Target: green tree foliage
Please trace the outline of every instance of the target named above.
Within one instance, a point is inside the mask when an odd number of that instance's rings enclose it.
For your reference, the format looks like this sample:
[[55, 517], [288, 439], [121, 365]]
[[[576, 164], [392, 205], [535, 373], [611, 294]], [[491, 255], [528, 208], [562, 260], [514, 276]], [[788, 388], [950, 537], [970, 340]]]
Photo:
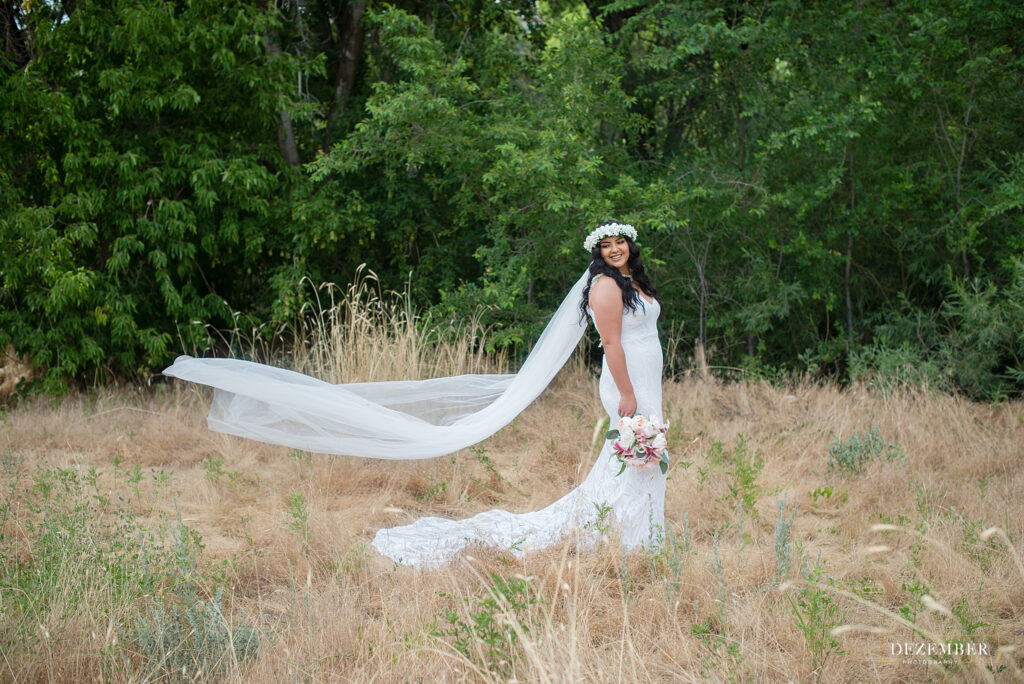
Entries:
[[762, 3], [643, 2], [625, 0], [604, 5], [597, 14], [619, 27], [610, 37], [631, 60], [624, 82], [650, 124], [635, 141], [635, 157], [648, 167], [672, 169], [645, 184], [661, 188], [667, 221], [677, 220], [666, 261], [687, 267], [680, 280], [688, 285], [676, 300], [721, 361], [732, 364], [756, 357], [757, 364], [847, 373], [848, 355], [886, 335], [891, 342], [920, 349], [922, 362], [940, 361], [956, 388], [987, 396], [1021, 368], [1012, 353], [997, 353], [991, 382], [969, 382], [953, 368], [973, 364], [960, 354], [963, 327], [984, 324], [959, 317], [929, 346], [904, 325], [897, 340], [890, 324], [902, 311], [949, 320], [964, 289], [1000, 292], [1014, 283], [1012, 259], [1020, 247], [1020, 128], [1024, 120], [1024, 100], [1009, 93], [1022, 85], [1019, 33], [1024, 24], [1024, 10], [1015, 3], [904, 2]]
[[67, 377], [88, 377], [98, 371], [129, 375], [159, 365], [179, 347], [191, 321], [229, 321], [228, 300], [234, 307], [260, 306], [246, 294], [266, 291], [256, 278], [274, 265], [265, 255], [277, 244], [272, 227], [287, 220], [274, 198], [287, 184], [274, 138], [283, 87], [294, 78], [294, 58], [267, 58], [263, 35], [274, 28], [276, 17], [245, 2], [117, 2], [82, 2], [67, 16], [48, 4], [26, 3], [23, 18], [33, 59], [21, 66], [8, 60], [0, 73], [4, 144], [0, 149], [0, 233], [3, 249], [0, 344], [11, 341], [47, 371], [45, 388], [57, 391]]
[[464, 315], [483, 307], [499, 332], [489, 340], [526, 350], [547, 314], [585, 265], [580, 239], [598, 221], [610, 217], [636, 223], [664, 306], [663, 333], [683, 337], [673, 348], [685, 357], [699, 340], [715, 365], [773, 371], [807, 370], [844, 379], [893, 371], [982, 397], [998, 397], [1023, 388], [1020, 254], [1024, 245], [1024, 87], [1024, 10], [1018, 2], [944, 0], [873, 2], [654, 0], [377, 2], [373, 0], [278, 0], [276, 4], [83, 1], [72, 6], [36, 0], [6, 10], [0, 161], [0, 235], [3, 251], [0, 335], [49, 371], [49, 388], [103, 371], [127, 375], [160, 366], [192, 339], [193, 321], [221, 323], [235, 310], [282, 323], [303, 305], [302, 278], [345, 282], [364, 261], [392, 288], [409, 282], [417, 301], [443, 315]]
[[624, 170], [629, 168], [621, 138], [612, 145], [602, 144], [601, 127], [635, 128], [639, 121], [627, 112], [629, 100], [618, 84], [618, 61], [593, 23], [575, 14], [547, 25], [548, 48], [532, 51], [527, 26], [505, 33], [491, 31], [476, 38], [481, 43], [450, 49], [415, 15], [394, 8], [369, 14], [369, 21], [379, 40], [372, 59], [386, 64], [392, 78], [377, 83], [366, 103], [367, 118], [315, 165], [314, 177], [361, 183], [369, 176], [377, 178], [378, 220], [389, 216], [386, 244], [407, 245], [407, 268], [416, 257], [414, 273], [443, 295], [442, 309], [450, 311], [490, 304], [496, 319], [505, 322], [505, 340], [522, 339], [519, 321], [537, 319], [536, 302], [547, 312], [583, 267], [579, 238], [597, 218], [629, 206], [627, 201], [615, 207], [614, 189], [623, 182], [634, 187], [632, 178], [608, 178], [607, 169], [620, 159]]

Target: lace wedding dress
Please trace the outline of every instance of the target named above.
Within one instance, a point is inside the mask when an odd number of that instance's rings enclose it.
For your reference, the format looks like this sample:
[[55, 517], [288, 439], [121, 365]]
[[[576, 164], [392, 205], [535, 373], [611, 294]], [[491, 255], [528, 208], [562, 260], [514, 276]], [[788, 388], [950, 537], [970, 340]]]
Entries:
[[[611, 442], [607, 441], [584, 481], [578, 487], [548, 506], [534, 512], [516, 513], [495, 509], [461, 520], [425, 516], [408, 525], [378, 530], [372, 544], [380, 553], [400, 563], [427, 568], [437, 567], [449, 561], [470, 544], [480, 544], [508, 550], [517, 555], [557, 543], [568, 535], [579, 534], [585, 541], [596, 536], [598, 524], [609, 524], [616, 529], [625, 547], [659, 546], [663, 538], [665, 487], [665, 477], [658, 469], [643, 471], [630, 467], [619, 476], [620, 464], [611, 453]], [[659, 302], [643, 299], [643, 306], [634, 312], [624, 311], [621, 338], [629, 374], [637, 401], [637, 414], [662, 416], [662, 352], [656, 325], [660, 310]], [[604, 360], [599, 384], [601, 401], [613, 428], [617, 424], [620, 394]], [[603, 520], [598, 520], [601, 510], [605, 511]]]

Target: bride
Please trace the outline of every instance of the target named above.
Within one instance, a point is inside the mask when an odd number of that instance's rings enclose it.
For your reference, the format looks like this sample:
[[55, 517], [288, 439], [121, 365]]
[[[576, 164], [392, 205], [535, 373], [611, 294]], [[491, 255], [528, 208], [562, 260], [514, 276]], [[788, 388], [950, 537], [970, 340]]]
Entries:
[[[640, 260], [636, 229], [610, 220], [599, 225], [583, 242], [593, 261], [565, 299], [516, 375], [469, 375], [423, 380], [334, 385], [294, 372], [240, 360], [179, 357], [164, 374], [215, 388], [207, 425], [214, 430], [311, 451], [391, 459], [427, 458], [445, 454], [482, 441], [512, 420], [543, 391], [577, 345], [589, 319], [595, 323], [605, 352], [599, 386], [602, 405], [613, 427], [621, 416], [661, 414], [662, 353], [656, 325], [661, 306]], [[549, 546], [576, 532], [586, 539], [607, 523], [615, 527], [625, 548], [660, 545], [663, 537], [665, 477], [661, 472], [628, 468], [621, 474], [608, 440], [582, 484], [558, 500], [537, 511], [517, 514], [494, 509], [460, 521], [426, 516], [408, 525], [378, 530], [372, 544], [380, 553], [400, 563], [429, 568], [447, 563], [471, 543], [501, 548], [516, 554]]]

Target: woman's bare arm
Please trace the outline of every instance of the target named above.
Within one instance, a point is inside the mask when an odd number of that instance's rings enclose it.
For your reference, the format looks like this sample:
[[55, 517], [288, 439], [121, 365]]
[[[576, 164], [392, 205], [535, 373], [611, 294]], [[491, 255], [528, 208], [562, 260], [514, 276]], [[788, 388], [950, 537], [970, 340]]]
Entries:
[[633, 416], [638, 406], [627, 368], [625, 355], [621, 342], [621, 333], [623, 306], [621, 290], [610, 277], [598, 278], [592, 287], [589, 296], [589, 302], [594, 315], [594, 319], [601, 336], [601, 340], [609, 370], [620, 394], [619, 411], [620, 416]]

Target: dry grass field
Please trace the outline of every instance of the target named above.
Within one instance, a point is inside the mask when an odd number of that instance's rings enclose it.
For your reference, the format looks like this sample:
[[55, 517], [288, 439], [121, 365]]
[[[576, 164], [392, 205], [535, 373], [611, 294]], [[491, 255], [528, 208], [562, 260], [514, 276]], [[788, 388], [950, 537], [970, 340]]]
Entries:
[[[544, 394], [512, 424], [473, 449], [425, 462], [387, 462], [310, 454], [209, 432], [205, 427], [206, 389], [166, 383], [149, 389], [103, 389], [53, 402], [29, 400], [0, 414], [3, 501], [0, 511], [0, 681], [346, 681], [367, 682], [504, 681], [534, 682], [733, 681], [1021, 681], [1024, 676], [1024, 404], [978, 405], [950, 396], [825, 386], [684, 380], [665, 384], [665, 411], [673, 426], [664, 541], [658, 551], [623, 554], [610, 524], [599, 547], [580, 548], [572, 541], [518, 560], [504, 549], [473, 548], [451, 566], [432, 572], [397, 566], [369, 546], [375, 530], [429, 515], [464, 517], [496, 506], [520, 512], [539, 508], [574, 487], [598, 450], [593, 438], [600, 411], [596, 378], [573, 360]], [[990, 648], [987, 657], [921, 656], [892, 656], [893, 644], [924, 644], [952, 636]]]

